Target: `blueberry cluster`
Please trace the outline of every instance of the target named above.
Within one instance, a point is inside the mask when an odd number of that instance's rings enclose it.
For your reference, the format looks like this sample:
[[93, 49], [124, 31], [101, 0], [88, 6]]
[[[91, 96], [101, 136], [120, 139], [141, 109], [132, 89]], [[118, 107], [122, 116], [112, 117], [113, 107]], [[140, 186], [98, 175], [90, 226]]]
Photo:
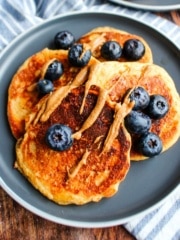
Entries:
[[68, 55], [68, 59], [72, 66], [79, 67], [84, 67], [89, 61], [91, 57], [91, 51], [89, 49], [85, 51], [84, 52], [83, 45], [84, 44], [78, 44], [79, 43], [72, 45], [72, 46], [69, 50]]
[[[91, 51], [89, 50], [84, 50], [83, 45], [81, 44], [74, 44], [75, 40], [75, 38], [71, 32], [67, 31], [61, 31], [56, 34], [54, 38], [54, 42], [56, 49], [61, 49], [68, 50], [68, 59], [71, 65], [77, 67], [82, 67], [86, 65], [89, 61], [91, 57]], [[37, 84], [37, 88], [40, 94], [43, 95], [47, 94], [53, 91], [54, 87], [53, 82], [54, 81], [60, 78], [60, 77], [63, 73], [64, 69], [63, 70], [63, 65], [60, 61], [56, 60], [55, 60], [51, 63], [50, 63], [48, 67], [44, 76], [44, 79], [39, 80]]]
[[115, 41], [108, 41], [103, 44], [101, 48], [101, 56], [107, 60], [116, 60], [120, 58], [122, 56], [126, 58], [127, 60], [134, 61], [139, 60], [144, 55], [145, 51], [145, 47], [143, 43], [140, 40], [136, 39], [130, 39], [126, 41], [125, 42], [122, 48], [119, 43]]
[[[116, 60], [120, 58], [121, 56], [126, 58], [127, 60], [134, 61], [139, 60], [144, 55], [145, 51], [145, 47], [143, 43], [140, 40], [136, 39], [130, 39], [126, 41], [125, 42], [122, 48], [119, 43], [115, 41], [111, 40], [104, 43], [101, 48], [101, 56], [107, 60]], [[71, 32], [67, 31], [61, 31], [56, 34], [54, 40], [55, 47], [58, 49], [65, 49], [65, 50], [69, 49], [69, 51], [68, 58], [70, 63], [74, 66], [78, 67], [82, 67], [86, 65], [89, 61], [91, 57], [91, 52], [88, 48], [88, 50], [84, 50], [82, 44], [74, 43], [75, 42], [75, 38]]]
[[62, 63], [57, 60], [53, 60], [55, 61], [51, 62], [47, 68], [46, 73], [45, 71], [44, 79], [39, 80], [37, 84], [37, 88], [39, 93], [42, 95], [48, 94], [48, 93], [52, 92], [54, 88], [53, 81], [57, 80], [63, 73], [63, 67]]
[[157, 120], [162, 118], [165, 116], [169, 109], [168, 103], [166, 99], [161, 95], [156, 94], [149, 96], [148, 92], [142, 87], [137, 87], [131, 92], [129, 96], [130, 100], [135, 102], [134, 108], [132, 110], [125, 118], [125, 125], [130, 134], [134, 136], [138, 137], [137, 145], [137, 149], [144, 155], [150, 157], [157, 155], [161, 152], [163, 147], [162, 142], [160, 138], [157, 134], [150, 132], [152, 120]]
[[[162, 141], [157, 134], [150, 132], [152, 121], [159, 119], [165, 116], [169, 109], [166, 99], [160, 95], [153, 95], [149, 96], [148, 92], [142, 87], [136, 87], [129, 95], [130, 100], [135, 102], [134, 108], [132, 110], [125, 118], [125, 126], [132, 136], [138, 136], [138, 148], [143, 155], [150, 157], [152, 157], [158, 154], [162, 151]], [[91, 57], [91, 50], [84, 50], [83, 44], [75, 43], [75, 37], [68, 31], [61, 31], [56, 34], [54, 38], [54, 42], [56, 49], [61, 49], [68, 50], [68, 60], [71, 65], [77, 67], [82, 67], [88, 64]], [[123, 47], [123, 49], [117, 41], [108, 41], [103, 44], [101, 48], [101, 56], [108, 60], [117, 60], [122, 56], [129, 60], [138, 60], [144, 55], [145, 51], [144, 44], [140, 40], [134, 39], [130, 39], [125, 42]], [[58, 151], [63, 151], [67, 149], [71, 146], [73, 141], [71, 137], [71, 129], [67, 126], [60, 124], [55, 124], [49, 128], [46, 134], [46, 141], [49, 147]], [[44, 76], [45, 79], [40, 80], [37, 85], [39, 92], [43, 95], [53, 91], [53, 81], [57, 80], [63, 73], [63, 64], [56, 60], [49, 64], [49, 65]]]
[[68, 59], [72, 66], [78, 67], [82, 67], [86, 65], [89, 61], [91, 57], [91, 52], [88, 48], [88, 50], [86, 50], [83, 48], [83, 44], [77, 44], [79, 43], [74, 44], [75, 40], [75, 38], [71, 32], [67, 31], [63, 31], [59, 32], [55, 35], [54, 42], [56, 48], [59, 49], [69, 50], [68, 53]]
[[[85, 66], [89, 61], [91, 57], [91, 50], [84, 51], [82, 44], [74, 44], [75, 40], [74, 36], [70, 32], [66, 31], [61, 31], [56, 34], [54, 38], [54, 43], [57, 49], [61, 49], [68, 50], [68, 60], [72, 66], [81, 67]], [[54, 124], [48, 129], [46, 133], [45, 140], [48, 146], [52, 149], [56, 151], [62, 151], [66, 150], [71, 146], [73, 142], [71, 129], [67, 126], [62, 124]], [[62, 63], [57, 60], [55, 60], [49, 64], [44, 75], [44, 79], [39, 80], [37, 84], [37, 88], [39, 93], [43, 95], [47, 94], [53, 91], [54, 87], [53, 82], [59, 79], [63, 73], [64, 69]]]

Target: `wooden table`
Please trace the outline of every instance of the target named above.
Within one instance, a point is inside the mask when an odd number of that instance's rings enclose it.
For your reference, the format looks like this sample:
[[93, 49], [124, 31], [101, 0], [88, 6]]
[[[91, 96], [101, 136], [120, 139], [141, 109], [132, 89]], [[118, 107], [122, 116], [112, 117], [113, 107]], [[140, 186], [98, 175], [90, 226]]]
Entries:
[[[7, 195], [1, 187], [0, 190], [0, 240], [48, 240], [83, 240], [131, 240], [136, 239], [125, 230], [123, 226], [118, 226], [106, 228], [90, 229], [76, 228], [65, 226], [51, 222], [35, 215], [30, 212], [22, 207]], [[159, 15], [173, 21], [180, 26], [180, 11], [173, 11], [165, 13], [156, 13]]]

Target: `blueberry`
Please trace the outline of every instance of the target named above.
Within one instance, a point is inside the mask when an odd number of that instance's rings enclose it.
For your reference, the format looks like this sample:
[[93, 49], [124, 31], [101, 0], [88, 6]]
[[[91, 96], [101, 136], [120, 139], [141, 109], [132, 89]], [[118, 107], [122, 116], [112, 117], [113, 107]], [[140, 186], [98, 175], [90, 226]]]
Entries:
[[158, 135], [154, 134], [156, 133], [149, 132], [141, 137], [140, 138], [138, 142], [138, 148], [141, 153], [145, 156], [149, 157], [153, 157], [161, 153], [163, 147], [162, 142]]
[[169, 110], [169, 106], [167, 101], [166, 98], [161, 95], [155, 94], [156, 95], [151, 95], [150, 98], [150, 102], [146, 110], [147, 110], [147, 114], [153, 119], [160, 119], [164, 117], [168, 111]]
[[132, 134], [140, 134], [140, 135], [145, 133], [148, 132], [151, 126], [151, 121], [150, 117], [145, 114], [142, 112], [140, 112], [132, 110], [125, 118], [125, 125], [128, 131]]
[[78, 67], [82, 67], [88, 64], [89, 61], [91, 57], [91, 52], [90, 50], [84, 51], [83, 46], [82, 44], [75, 44], [69, 49], [68, 56], [69, 61], [73, 66]]
[[72, 46], [72, 45], [75, 41], [75, 38], [71, 32], [67, 31], [61, 31], [57, 33], [54, 38], [54, 43], [56, 48], [59, 49], [63, 49], [67, 50], [68, 48]]
[[122, 49], [119, 43], [115, 41], [108, 41], [104, 43], [101, 48], [101, 56], [106, 59], [109, 60], [116, 60], [121, 57], [122, 51]]
[[141, 87], [138, 87], [136, 88], [131, 92], [129, 96], [131, 101], [135, 101], [135, 106], [134, 104], [133, 110], [141, 110], [147, 107], [150, 101], [150, 97], [148, 93], [145, 89]]
[[37, 86], [38, 92], [42, 95], [44, 95], [49, 93], [53, 91], [54, 87], [52, 82], [51, 81], [46, 79], [41, 79], [43, 80], [39, 80], [38, 84], [37, 82]]
[[57, 60], [54, 60], [52, 63], [51, 62], [47, 68], [44, 78], [47, 79], [51, 80], [52, 81], [59, 79], [60, 77], [63, 73], [63, 67], [62, 63]]
[[47, 145], [52, 149], [58, 151], [62, 151], [66, 150], [71, 147], [72, 143], [73, 143], [71, 127], [70, 129], [68, 126], [61, 124], [54, 124], [47, 130], [45, 138]]
[[143, 43], [139, 40], [135, 39], [131, 39], [127, 40], [124, 44], [123, 49], [123, 53], [124, 57], [128, 59], [129, 60], [139, 60], [143, 56], [145, 52], [145, 48]]

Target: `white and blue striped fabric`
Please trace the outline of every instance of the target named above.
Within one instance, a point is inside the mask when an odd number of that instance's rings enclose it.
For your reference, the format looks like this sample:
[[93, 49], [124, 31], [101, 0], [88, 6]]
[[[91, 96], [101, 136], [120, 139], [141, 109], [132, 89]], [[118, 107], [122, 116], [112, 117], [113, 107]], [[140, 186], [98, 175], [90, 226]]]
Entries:
[[[168, 37], [180, 48], [180, 28], [176, 25], [149, 12], [134, 10], [114, 5], [104, 0], [12, 0], [0, 0], [0, 52], [14, 39], [20, 34], [33, 26], [53, 17], [60, 14], [75, 11], [85, 11], [90, 10], [115, 12], [121, 15], [129, 15], [132, 17], [137, 18], [156, 27], [161, 32]], [[154, 209], [150, 213], [136, 217], [124, 225], [127, 230], [139, 240], [180, 240], [180, 188], [178, 188], [176, 192], [168, 198], [166, 200], [161, 207]]]

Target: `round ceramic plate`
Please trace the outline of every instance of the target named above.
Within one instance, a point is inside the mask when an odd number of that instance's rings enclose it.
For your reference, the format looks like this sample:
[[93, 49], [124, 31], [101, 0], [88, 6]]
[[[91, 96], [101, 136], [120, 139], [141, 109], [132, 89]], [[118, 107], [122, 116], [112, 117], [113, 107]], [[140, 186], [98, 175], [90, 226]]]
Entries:
[[177, 188], [180, 177], [180, 156], [179, 154], [180, 144], [179, 140], [171, 149], [155, 158], [140, 162], [132, 162], [130, 170], [124, 182], [120, 185], [118, 193], [113, 197], [108, 199], [104, 199], [98, 203], [90, 203], [83, 206], [60, 206], [50, 201], [33, 188], [29, 182], [16, 170], [12, 167], [15, 159], [15, 141], [12, 136], [9, 127], [6, 112], [8, 86], [14, 73], [27, 57], [40, 50], [46, 47], [52, 48], [53, 37], [58, 31], [68, 29], [78, 38], [83, 34], [95, 27], [108, 25], [117, 28], [142, 36], [151, 46], [154, 57], [154, 62], [167, 70], [174, 80], [178, 91], [180, 91], [180, 83], [179, 79], [180, 73], [179, 63], [180, 55], [177, 46], [156, 30], [128, 17], [107, 13], [89, 12], [70, 14], [55, 18], [35, 27], [23, 34], [12, 42], [1, 55], [0, 64], [1, 68], [0, 75], [0, 100], [1, 104], [0, 113], [1, 118], [0, 125], [0, 183], [3, 189], [15, 200], [24, 207], [36, 214], [42, 217], [55, 222], [71, 226], [84, 227], [106, 227], [124, 223], [139, 214], [147, 212], [158, 206]]
[[108, 1], [112, 2], [125, 6], [140, 9], [144, 10], [161, 11], [166, 11], [180, 9], [180, 1], [178, 0], [166, 0], [162, 1], [158, 0], [123, 0], [110, 0]]

